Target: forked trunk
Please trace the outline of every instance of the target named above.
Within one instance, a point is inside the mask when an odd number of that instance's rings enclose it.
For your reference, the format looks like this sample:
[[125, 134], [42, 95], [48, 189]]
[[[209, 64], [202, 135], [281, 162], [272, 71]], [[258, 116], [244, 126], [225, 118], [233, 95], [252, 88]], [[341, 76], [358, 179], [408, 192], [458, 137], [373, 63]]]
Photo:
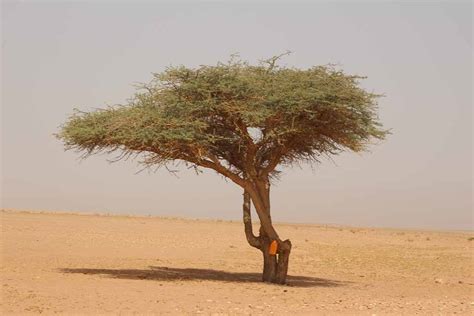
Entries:
[[[243, 217], [246, 237], [249, 244], [262, 252], [263, 256], [263, 266], [262, 281], [280, 284], [286, 284], [286, 280], [288, 269], [289, 257], [291, 250], [291, 243], [289, 240], [281, 241], [276, 233], [276, 232], [271, 224], [271, 219], [269, 215], [269, 208], [264, 215], [268, 214], [268, 220], [271, 226], [270, 232], [277, 238], [270, 238], [269, 234], [263, 225], [261, 225], [258, 237], [253, 234], [251, 218], [250, 203], [250, 194], [244, 190]], [[262, 213], [257, 211], [260, 218], [261, 218]], [[277, 244], [272, 246], [272, 242]]]

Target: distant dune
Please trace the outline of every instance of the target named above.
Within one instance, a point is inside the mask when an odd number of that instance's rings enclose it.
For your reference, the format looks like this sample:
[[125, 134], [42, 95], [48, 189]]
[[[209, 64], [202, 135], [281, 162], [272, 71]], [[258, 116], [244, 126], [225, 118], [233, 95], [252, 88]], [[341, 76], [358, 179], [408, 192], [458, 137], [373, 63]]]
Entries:
[[83, 215], [67, 213], [16, 212], [4, 210], [1, 214], [2, 238], [1, 282], [3, 314], [179, 314], [231, 315], [240, 314], [265, 315], [303, 315], [334, 314], [391, 315], [472, 314], [474, 310], [474, 269], [473, 252], [474, 242], [472, 233], [360, 228], [314, 225], [278, 224], [277, 228], [283, 238], [290, 238], [294, 246], [290, 261], [288, 287], [259, 283], [262, 260], [260, 252], [248, 246], [243, 231], [243, 224], [235, 222], [146, 217]]

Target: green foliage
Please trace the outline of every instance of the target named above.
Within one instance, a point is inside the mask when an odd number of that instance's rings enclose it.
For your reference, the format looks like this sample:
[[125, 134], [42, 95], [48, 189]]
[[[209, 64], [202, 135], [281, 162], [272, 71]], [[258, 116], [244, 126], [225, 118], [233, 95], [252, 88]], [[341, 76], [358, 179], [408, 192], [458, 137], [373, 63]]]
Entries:
[[344, 150], [363, 151], [372, 140], [383, 139], [388, 132], [382, 129], [377, 117], [377, 95], [367, 92], [359, 86], [360, 76], [349, 75], [331, 66], [317, 66], [307, 69], [280, 67], [276, 64], [279, 57], [275, 57], [254, 66], [234, 58], [226, 63], [219, 63], [214, 66], [202, 66], [193, 69], [182, 66], [169, 68], [161, 73], [154, 74], [151, 82], [140, 87], [138, 92], [128, 104], [88, 113], [77, 111], [63, 126], [58, 136], [68, 148], [75, 149], [88, 155], [103, 151], [119, 151], [123, 157], [137, 153], [144, 153], [144, 163], [148, 165], [161, 165], [174, 160], [183, 160], [195, 166], [210, 167], [227, 176], [229, 172], [240, 177], [275, 175], [275, 166], [302, 161], [319, 161], [320, 156], [336, 154]]

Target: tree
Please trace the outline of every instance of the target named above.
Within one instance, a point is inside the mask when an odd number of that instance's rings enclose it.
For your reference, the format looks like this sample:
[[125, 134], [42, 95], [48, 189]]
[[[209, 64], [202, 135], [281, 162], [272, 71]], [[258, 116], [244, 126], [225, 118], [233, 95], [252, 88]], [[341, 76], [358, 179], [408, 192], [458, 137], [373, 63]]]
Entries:
[[[323, 158], [348, 150], [356, 152], [363, 151], [374, 140], [382, 140], [387, 133], [378, 121], [377, 112], [377, 95], [366, 91], [359, 86], [361, 76], [348, 75], [332, 66], [317, 66], [307, 69], [299, 69], [278, 66], [277, 62], [283, 54], [252, 65], [233, 56], [230, 61], [212, 66], [201, 66], [196, 68], [170, 67], [161, 73], [155, 73], [150, 83], [141, 85], [133, 98], [125, 104], [91, 112], [76, 111], [62, 127], [57, 137], [63, 141], [66, 149], [74, 149], [82, 153], [84, 157], [101, 152], [119, 152], [118, 160], [137, 155], [145, 166], [162, 166], [179, 161], [195, 168], [209, 168], [229, 179], [243, 189], [243, 216], [246, 238], [249, 244], [263, 252], [263, 281], [284, 284], [286, 280], [291, 244], [289, 240], [281, 240], [272, 223], [270, 208], [270, 184], [279, 177], [278, 166], [288, 166], [301, 162], [318, 163]], [[255, 235], [252, 229], [250, 205], [252, 201], [260, 222], [259, 235]]]

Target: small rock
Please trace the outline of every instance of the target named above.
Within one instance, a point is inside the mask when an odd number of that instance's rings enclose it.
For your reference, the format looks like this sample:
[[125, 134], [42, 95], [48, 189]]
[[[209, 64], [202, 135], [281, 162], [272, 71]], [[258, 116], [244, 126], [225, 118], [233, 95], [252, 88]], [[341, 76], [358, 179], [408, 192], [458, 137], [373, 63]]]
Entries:
[[444, 283], [443, 279], [437, 278], [439, 279], [435, 279], [435, 283], [442, 284]]

